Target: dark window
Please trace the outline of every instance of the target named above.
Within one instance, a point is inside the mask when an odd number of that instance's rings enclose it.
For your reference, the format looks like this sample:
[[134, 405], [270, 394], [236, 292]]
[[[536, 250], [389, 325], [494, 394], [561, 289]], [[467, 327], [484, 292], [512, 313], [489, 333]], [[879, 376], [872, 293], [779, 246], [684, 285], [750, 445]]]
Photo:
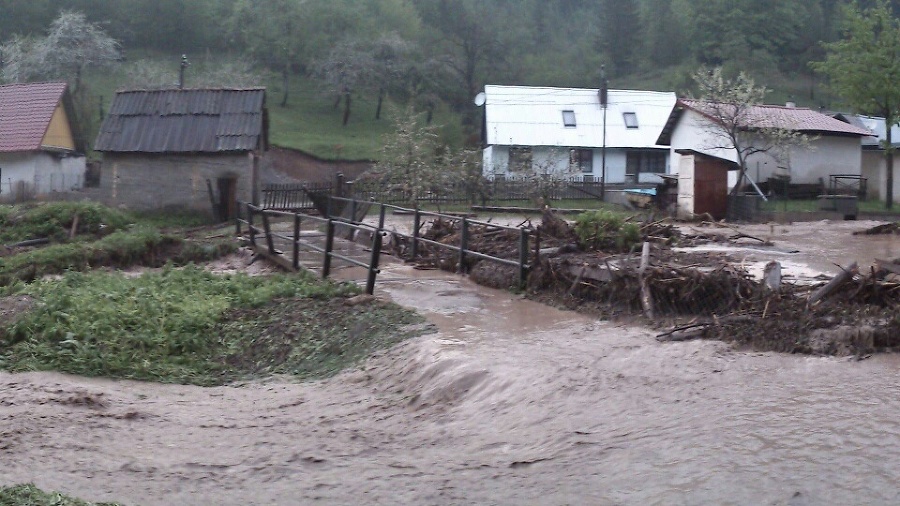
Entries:
[[578, 170], [584, 173], [593, 173], [593, 151], [589, 149], [576, 149], [570, 149], [570, 167]]
[[629, 151], [626, 156], [626, 180], [629, 182], [636, 182], [638, 174], [643, 173], [666, 173], [666, 155], [665, 151]]
[[513, 147], [509, 149], [509, 170], [515, 171], [518, 170], [530, 170], [532, 167], [532, 149], [529, 147]]
[[623, 112], [623, 119], [626, 127], [630, 129], [635, 129], [639, 127], [637, 118], [636, 113], [632, 112]]
[[562, 110], [563, 122], [565, 127], [576, 127], [576, 121], [575, 112], [571, 110]]

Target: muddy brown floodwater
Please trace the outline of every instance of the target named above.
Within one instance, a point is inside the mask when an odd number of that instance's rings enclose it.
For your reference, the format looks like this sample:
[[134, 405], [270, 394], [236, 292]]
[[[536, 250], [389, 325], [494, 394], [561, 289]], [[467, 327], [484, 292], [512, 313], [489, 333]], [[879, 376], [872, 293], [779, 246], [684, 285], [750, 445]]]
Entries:
[[[883, 354], [864, 361], [735, 351], [720, 342], [657, 343], [648, 329], [625, 326], [547, 307], [506, 292], [482, 288], [454, 275], [387, 264], [377, 289], [404, 305], [420, 309], [438, 327], [438, 332], [406, 342], [369, 360], [361, 368], [324, 381], [307, 383], [275, 382], [208, 388], [88, 379], [46, 373], [0, 374], [0, 484], [29, 482], [86, 498], [149, 505], [194, 504], [579, 504], [614, 505], [725, 504], [745, 505], [900, 504], [900, 356]], [[844, 241], [848, 230], [866, 228], [862, 222], [841, 230], [791, 226], [775, 247], [800, 250], [798, 261], [839, 254], [852, 257]]]

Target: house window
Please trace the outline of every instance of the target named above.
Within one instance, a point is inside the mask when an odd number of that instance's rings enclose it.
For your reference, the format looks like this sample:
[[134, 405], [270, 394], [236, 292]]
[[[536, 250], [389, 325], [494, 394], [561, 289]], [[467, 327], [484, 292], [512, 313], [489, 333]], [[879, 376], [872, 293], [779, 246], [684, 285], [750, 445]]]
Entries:
[[570, 149], [570, 166], [572, 170], [577, 170], [586, 173], [593, 173], [593, 151], [589, 149], [577, 149]]
[[563, 122], [565, 127], [576, 127], [576, 120], [574, 111], [570, 110], [562, 110]]
[[635, 129], [639, 127], [637, 117], [635, 112], [623, 112], [623, 118], [626, 128], [631, 129]]
[[626, 180], [629, 182], [637, 182], [639, 173], [650, 173], [657, 174], [666, 172], [666, 153], [663, 151], [632, 151], [627, 153], [626, 158]]
[[511, 147], [509, 150], [509, 170], [513, 171], [520, 170], [530, 170], [532, 167], [532, 149], [529, 147]]

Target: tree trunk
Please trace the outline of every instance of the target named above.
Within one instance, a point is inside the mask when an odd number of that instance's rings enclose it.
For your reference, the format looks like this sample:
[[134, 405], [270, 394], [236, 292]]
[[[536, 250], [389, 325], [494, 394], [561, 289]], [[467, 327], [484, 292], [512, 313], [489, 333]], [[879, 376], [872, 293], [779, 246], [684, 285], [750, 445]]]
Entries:
[[344, 95], [344, 103], [345, 105], [343, 115], [342, 126], [346, 126], [349, 120], [351, 109], [351, 95], [350, 91], [346, 91]]
[[280, 106], [285, 108], [288, 104], [289, 92], [289, 63], [285, 63], [285, 66], [282, 72], [282, 76], [283, 82], [282, 84], [283, 88], [283, 97]]
[[885, 144], [886, 172], [886, 182], [885, 203], [886, 209], [891, 209], [893, 204], [893, 192], [894, 180], [893, 159], [892, 136], [892, 124], [888, 124], [891, 120], [886, 113], [885, 117], [886, 139]]
[[378, 120], [380, 119], [385, 92], [384, 88], [380, 88], [379, 91], [375, 119]]

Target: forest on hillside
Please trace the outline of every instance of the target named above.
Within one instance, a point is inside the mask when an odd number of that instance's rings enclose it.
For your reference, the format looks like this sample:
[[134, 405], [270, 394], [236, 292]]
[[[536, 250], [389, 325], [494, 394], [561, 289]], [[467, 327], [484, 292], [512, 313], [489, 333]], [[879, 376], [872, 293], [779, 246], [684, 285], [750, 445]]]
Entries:
[[[486, 83], [575, 87], [598, 87], [603, 74], [613, 86], [689, 91], [692, 73], [701, 65], [721, 66], [728, 72], [746, 71], [771, 89], [783, 85], [798, 103], [815, 107], [833, 107], [822, 78], [812, 71], [808, 62], [824, 59], [823, 43], [840, 39], [844, 7], [851, 5], [872, 6], [875, 0], [575, 0], [3, 0], [0, 15], [0, 43], [8, 54], [43, 36], [61, 12], [76, 10], [118, 42], [122, 61], [133, 61], [146, 54], [211, 55], [242, 63], [228, 72], [237, 76], [237, 68], [279, 76], [281, 93], [272, 100], [286, 106], [292, 78], [312, 79], [333, 95], [335, 107], [344, 102], [348, 112], [352, 96], [377, 97], [378, 103], [389, 97], [403, 102], [413, 97], [422, 109], [432, 111], [437, 103], [450, 105], [469, 124], [476, 118], [471, 101]], [[42, 75], [11, 77], [6, 71], [6, 80], [34, 80]], [[890, 1], [895, 15], [900, 11], [900, 0]], [[9, 54], [0, 56], [6, 64], [14, 58]], [[141, 74], [152, 81], [151, 70]]]

